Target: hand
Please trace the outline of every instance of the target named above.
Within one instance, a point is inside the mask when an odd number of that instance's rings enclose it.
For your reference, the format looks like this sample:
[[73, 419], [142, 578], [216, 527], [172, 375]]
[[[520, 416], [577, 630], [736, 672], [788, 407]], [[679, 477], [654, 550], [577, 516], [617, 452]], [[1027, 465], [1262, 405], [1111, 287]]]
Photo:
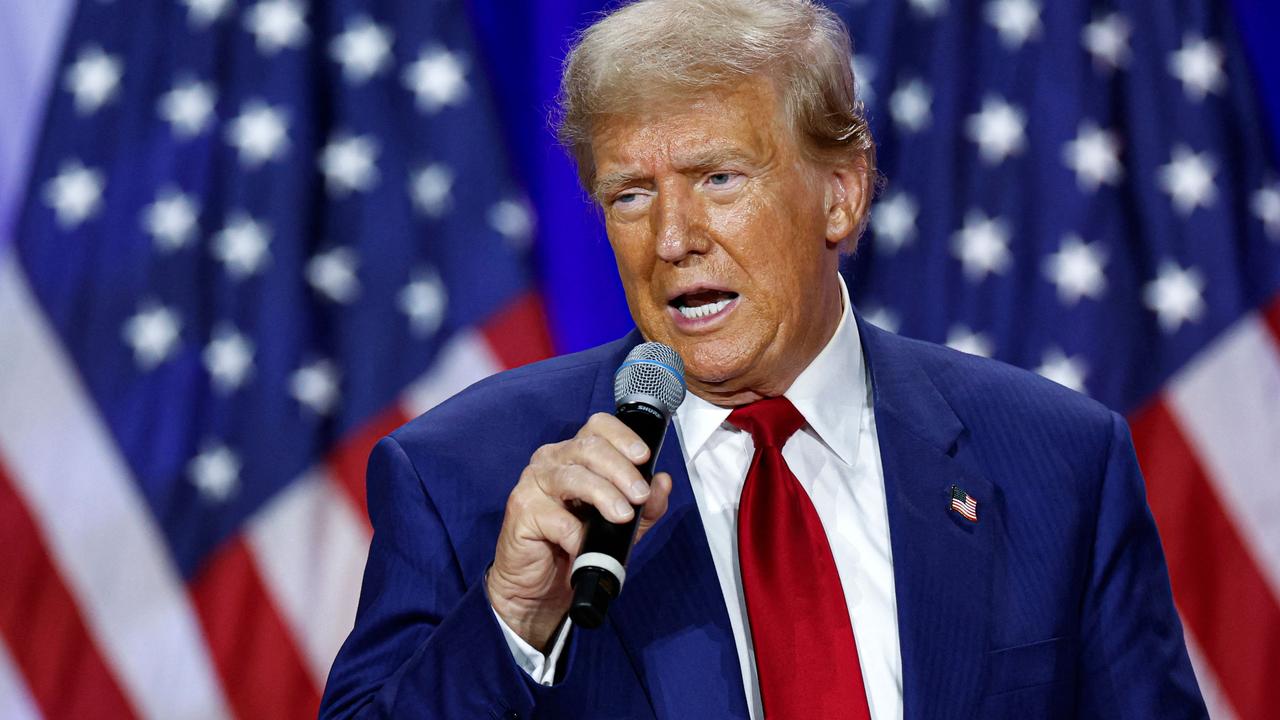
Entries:
[[585, 536], [585, 524], [573, 511], [585, 505], [594, 506], [606, 520], [617, 523], [629, 521], [634, 515], [633, 505], [643, 505], [636, 541], [666, 512], [673, 479], [666, 473], [658, 473], [648, 485], [635, 465], [648, 460], [649, 450], [639, 437], [611, 414], [595, 413], [572, 439], [539, 447], [509, 496], [493, 562], [486, 577], [488, 594], [494, 610], [514, 632], [536, 649], [544, 650], [569, 608], [572, 592], [569, 582], [570, 569]]

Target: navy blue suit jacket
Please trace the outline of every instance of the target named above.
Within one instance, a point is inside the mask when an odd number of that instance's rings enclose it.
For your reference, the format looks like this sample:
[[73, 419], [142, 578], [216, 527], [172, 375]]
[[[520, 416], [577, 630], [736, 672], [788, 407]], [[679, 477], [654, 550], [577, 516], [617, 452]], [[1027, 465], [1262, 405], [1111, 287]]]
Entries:
[[[885, 481], [897, 600], [905, 718], [1200, 718], [1206, 716], [1186, 652], [1163, 557], [1124, 420], [1095, 402], [1024, 371], [859, 325], [870, 373]], [[634, 333], [618, 342], [511, 371], [484, 380], [384, 438], [373, 451], [368, 470], [368, 501], [374, 531], [356, 623], [332, 668], [320, 716], [328, 718], [747, 718], [744, 689], [727, 613], [675, 431], [669, 432], [657, 465], [675, 478], [668, 514], [634, 548], [624, 591], [600, 630], [574, 630], [556, 686], [538, 686], [516, 665], [488, 603], [482, 578], [492, 558], [507, 496], [535, 448], [573, 436], [592, 412], [613, 410], [611, 374], [640, 336]], [[979, 521], [973, 524], [948, 509], [953, 483], [977, 498]]]

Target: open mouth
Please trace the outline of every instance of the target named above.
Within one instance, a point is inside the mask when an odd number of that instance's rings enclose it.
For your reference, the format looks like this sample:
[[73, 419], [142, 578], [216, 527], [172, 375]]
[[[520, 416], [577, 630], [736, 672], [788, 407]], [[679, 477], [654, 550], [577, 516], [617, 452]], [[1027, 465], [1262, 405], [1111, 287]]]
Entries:
[[738, 296], [736, 292], [708, 289], [679, 295], [671, 300], [669, 304], [685, 319], [694, 320], [709, 318], [721, 312], [731, 304]]

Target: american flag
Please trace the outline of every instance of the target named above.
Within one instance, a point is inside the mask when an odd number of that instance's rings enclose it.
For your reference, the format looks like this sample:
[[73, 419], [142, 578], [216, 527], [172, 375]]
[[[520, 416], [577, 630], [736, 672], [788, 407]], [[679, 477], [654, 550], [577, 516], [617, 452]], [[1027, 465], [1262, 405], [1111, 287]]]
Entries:
[[873, 209], [870, 232], [848, 269], [855, 301], [872, 322], [896, 331], [1023, 366], [1124, 412], [1131, 425], [1199, 679], [1215, 718], [1271, 718], [1280, 704], [1280, 685], [1270, 680], [1280, 668], [1280, 282], [1280, 185], [1249, 66], [1227, 3], [1204, 0], [908, 0], [838, 4], [855, 37], [855, 65], [888, 182]]
[[512, 179], [462, 3], [266, 0], [86, 0], [75, 9], [50, 85], [46, 114], [11, 246], [0, 257], [0, 680], [0, 717], [314, 718], [330, 663], [352, 623], [370, 533], [364, 508], [363, 466], [374, 440], [474, 380], [550, 353], [527, 253], [534, 222], [523, 193]]
[[[549, 352], [525, 253], [532, 237], [549, 247], [557, 235], [538, 233], [524, 193], [510, 175], [466, 6], [498, 8], [498, 0], [82, 0], [56, 57], [18, 221], [10, 228], [1, 198], [0, 267], [0, 718], [282, 718], [311, 716], [330, 660], [349, 627], [369, 536], [363, 508], [363, 464], [373, 439], [478, 377]], [[855, 33], [857, 66], [888, 182], [849, 274], [859, 309], [883, 326], [1033, 368], [1127, 413], [1135, 434], [1197, 670], [1215, 717], [1269, 717], [1280, 695], [1280, 539], [1280, 190], [1249, 73], [1226, 6], [1209, 0], [843, 0], [832, 3]], [[605, 0], [532, 0], [504, 8], [542, 34], [552, 22], [580, 23]], [[589, 287], [610, 268], [579, 268], [568, 258], [542, 272]], [[559, 39], [529, 43], [529, 65], [554, 65]], [[579, 202], [573, 186], [531, 187], [539, 197]], [[584, 325], [609, 299], [574, 306]], [[0, 144], [0, 196], [11, 159]]]
[[970, 521], [977, 522], [977, 501], [957, 486], [953, 485], [950, 491], [951, 495], [950, 508], [958, 513]]

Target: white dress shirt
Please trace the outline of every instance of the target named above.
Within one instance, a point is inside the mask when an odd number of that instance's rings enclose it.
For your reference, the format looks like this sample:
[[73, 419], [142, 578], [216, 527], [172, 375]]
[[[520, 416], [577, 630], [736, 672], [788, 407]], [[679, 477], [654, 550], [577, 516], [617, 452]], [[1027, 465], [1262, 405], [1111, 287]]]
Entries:
[[[867, 372], [846, 288], [841, 284], [844, 312], [833, 338], [784, 394], [805, 418], [808, 424], [789, 439], [782, 451], [784, 459], [811, 498], [827, 535], [852, 623], [872, 720], [897, 720], [902, 717], [902, 681], [894, 582], [884, 483]], [[739, 659], [749, 711], [755, 720], [763, 717], [746, 604], [742, 588], [737, 539], [738, 502], [754, 450], [751, 436], [726, 422], [731, 410], [712, 404], [690, 393], [676, 412], [675, 421], [690, 480], [725, 601]], [[520, 665], [538, 681], [549, 685], [568, 631], [567, 620], [548, 658], [515, 635], [499, 618], [513, 653]]]

